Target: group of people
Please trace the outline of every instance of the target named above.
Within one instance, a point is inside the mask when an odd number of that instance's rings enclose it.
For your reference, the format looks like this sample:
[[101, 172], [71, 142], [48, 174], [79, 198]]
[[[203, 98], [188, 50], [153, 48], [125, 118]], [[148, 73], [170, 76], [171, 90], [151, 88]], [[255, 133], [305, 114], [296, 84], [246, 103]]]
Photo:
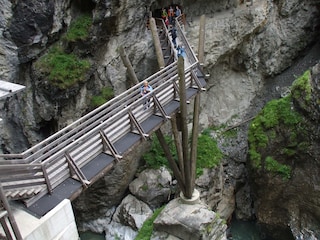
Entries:
[[183, 45], [177, 45], [177, 31], [175, 26], [174, 26], [169, 30], [169, 34], [171, 35], [173, 46], [174, 44], [174, 47], [177, 51], [177, 55], [178, 57], [182, 56], [184, 59], [186, 56], [186, 54], [185, 49]]
[[165, 22], [166, 25], [169, 30], [169, 33], [172, 39], [172, 44], [173, 42], [174, 47], [177, 51], [177, 55], [178, 57], [180, 56], [185, 57], [186, 55], [185, 51], [184, 46], [180, 45], [177, 45], [177, 31], [175, 25], [175, 18], [181, 15], [181, 11], [179, 7], [177, 5], [175, 11], [171, 5], [168, 10], [168, 11], [164, 8], [162, 8], [162, 17]]
[[[178, 53], [178, 57], [180, 56], [185, 57], [185, 53], [184, 48], [183, 46], [177, 46], [176, 37], [177, 39], [177, 31], [175, 27], [175, 18], [180, 16], [181, 14], [181, 10], [178, 5], [177, 7], [176, 5], [175, 9], [175, 11], [171, 5], [168, 10], [168, 11], [164, 8], [162, 8], [161, 16], [165, 23], [168, 29], [171, 24], [172, 27], [169, 32], [170, 32], [172, 38], [172, 42], [174, 46]], [[153, 89], [151, 85], [149, 85], [148, 81], [145, 80], [140, 88], [140, 95], [145, 98], [144, 99], [143, 103], [144, 109], [145, 110], [149, 108], [150, 106], [150, 100], [151, 96], [147, 94], [153, 91]]]
[[177, 5], [174, 10], [172, 6], [170, 6], [168, 10], [166, 8], [162, 8], [161, 16], [165, 23], [168, 29], [169, 25], [175, 26], [175, 18], [180, 16], [181, 14], [181, 9]]

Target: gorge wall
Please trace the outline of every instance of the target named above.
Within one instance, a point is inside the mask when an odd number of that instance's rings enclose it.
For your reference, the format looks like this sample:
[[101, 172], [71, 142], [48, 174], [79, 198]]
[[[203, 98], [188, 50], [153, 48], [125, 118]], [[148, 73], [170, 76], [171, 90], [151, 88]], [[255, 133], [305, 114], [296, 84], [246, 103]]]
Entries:
[[[0, 79], [26, 85], [25, 91], [0, 103], [3, 121], [0, 133], [1, 153], [18, 153], [74, 121], [90, 110], [90, 100], [93, 95], [98, 95], [102, 87], [111, 87], [116, 95], [125, 90], [128, 85], [128, 77], [118, 51], [119, 46], [123, 45], [140, 81], [158, 70], [151, 34], [145, 25], [146, 8], [152, 11], [169, 5], [172, 1], [102, 1], [42, 0], [25, 2], [4, 0], [0, 4], [2, 10], [0, 28], [1, 34]], [[235, 124], [247, 117], [248, 109], [268, 80], [289, 67], [305, 48], [316, 42], [319, 31], [319, 7], [316, 2], [294, 0], [254, 1], [252, 7], [235, 0], [223, 0], [219, 1], [178, 1], [173, 3], [181, 6], [188, 19], [185, 28], [187, 38], [197, 52], [199, 27], [198, 19], [201, 14], [206, 14], [205, 61], [204, 70], [209, 74], [207, 91], [202, 96], [200, 123], [202, 128], [223, 123]], [[254, 215], [251, 206], [251, 196], [245, 204], [235, 202], [236, 194], [241, 191], [249, 195], [246, 173], [246, 150], [234, 158], [225, 160], [226, 169], [221, 168], [208, 173], [213, 188], [222, 192], [216, 198], [212, 189], [205, 198], [213, 209], [224, 212], [228, 219], [235, 209], [240, 213], [240, 207], [249, 209], [241, 215], [246, 219], [252, 219]], [[94, 219], [96, 215], [101, 215], [104, 208], [113, 207], [124, 194], [138, 167], [141, 151], [137, 151], [98, 183], [96, 189], [88, 189], [76, 204], [80, 217]], [[67, 51], [89, 61], [90, 67], [85, 79], [64, 90], [52, 84], [47, 76], [40, 71], [37, 64], [53, 45], [64, 46]], [[65, 43], [64, 37], [70, 24], [81, 14], [89, 14], [93, 17], [88, 39]], [[236, 144], [246, 147], [246, 137], [242, 137]], [[227, 179], [225, 172], [227, 172], [229, 185], [221, 187], [221, 183]], [[91, 211], [98, 206], [102, 206], [96, 212]], [[296, 76], [291, 76], [292, 82]], [[110, 181], [117, 184], [110, 185]]]

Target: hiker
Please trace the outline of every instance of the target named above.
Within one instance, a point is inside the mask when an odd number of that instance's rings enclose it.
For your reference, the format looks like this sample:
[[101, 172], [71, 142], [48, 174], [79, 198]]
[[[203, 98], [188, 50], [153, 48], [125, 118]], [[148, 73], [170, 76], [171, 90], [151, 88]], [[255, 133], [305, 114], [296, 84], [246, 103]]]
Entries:
[[175, 49], [177, 46], [176, 40], [177, 36], [177, 31], [175, 27], [174, 27], [169, 31], [170, 33], [172, 38], [172, 42], [174, 46]]
[[164, 21], [167, 16], [168, 18], [168, 16], [167, 12], [165, 8], [162, 8], [161, 16]]
[[166, 17], [165, 19], [165, 23], [167, 30], [169, 28], [169, 24], [170, 24], [168, 17]]
[[179, 7], [177, 5], [176, 7], [175, 16], [178, 17], [181, 15], [181, 11]]
[[149, 93], [154, 89], [149, 85], [148, 81], [145, 80], [143, 83], [143, 84], [140, 88], [140, 92], [141, 96], [145, 98], [143, 103], [144, 109], [145, 110], [150, 107], [150, 96], [145, 96]]
[[169, 23], [172, 25], [173, 25], [173, 21], [175, 14], [173, 9], [172, 6], [170, 6], [168, 12]]
[[181, 55], [184, 59], [186, 56], [186, 54], [184, 46], [180, 46], [180, 44], [177, 49], [178, 53], [177, 51], [178, 59]]

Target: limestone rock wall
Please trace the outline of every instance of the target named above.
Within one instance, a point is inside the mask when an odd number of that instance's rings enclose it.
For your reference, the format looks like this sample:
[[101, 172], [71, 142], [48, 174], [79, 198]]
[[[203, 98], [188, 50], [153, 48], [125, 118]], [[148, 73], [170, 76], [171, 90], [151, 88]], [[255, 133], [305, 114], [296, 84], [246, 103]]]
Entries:
[[[88, 109], [90, 96], [97, 94], [101, 87], [111, 86], [117, 95], [127, 87], [126, 70], [122, 63], [117, 50], [119, 45], [123, 44], [140, 80], [157, 71], [150, 31], [145, 28], [145, 19], [146, 9], [154, 10], [162, 7], [166, 2], [134, 2], [75, 1], [67, 0], [62, 1], [42, 0], [26, 4], [21, 1], [1, 1], [4, 11], [1, 29], [3, 36], [0, 40], [3, 51], [3, 59], [0, 71], [0, 75], [3, 79], [25, 85], [28, 89], [18, 96], [16, 100], [9, 98], [6, 111], [2, 112], [8, 130], [4, 135], [2, 151], [16, 153], [34, 144], [83, 115]], [[244, 113], [252, 100], [267, 78], [287, 68], [303, 49], [309, 44], [314, 41], [318, 24], [317, 9], [314, 3], [305, 1], [290, 2], [254, 1], [252, 6], [248, 7], [244, 4], [234, 0], [213, 2], [209, 1], [185, 2], [178, 1], [187, 17], [186, 34], [197, 53], [198, 35], [198, 18], [200, 14], [206, 14], [205, 69], [210, 75], [207, 94], [202, 97], [201, 123], [204, 127], [214, 123], [225, 123], [230, 117]], [[38, 75], [33, 63], [53, 44], [59, 41], [70, 24], [81, 13], [90, 13], [94, 21], [89, 40], [73, 48], [90, 60], [93, 66], [86, 82], [66, 91], [57, 91], [47, 84], [45, 79]], [[14, 140], [10, 141], [11, 136], [20, 136], [20, 144], [13, 144]]]
[[[257, 219], [265, 226], [275, 239], [291, 239], [288, 237], [293, 235], [295, 239], [318, 239], [320, 235], [319, 225], [320, 213], [318, 210], [320, 206], [319, 197], [319, 158], [320, 154], [319, 149], [320, 134], [319, 123], [319, 118], [315, 119], [314, 116], [318, 116], [320, 111], [318, 103], [316, 104], [319, 98], [319, 88], [317, 85], [319, 78], [319, 64], [312, 68], [311, 75], [307, 77], [306, 86], [310, 80], [311, 89], [309, 93], [303, 91], [303, 88], [293, 88], [292, 95], [294, 100], [291, 109], [296, 112], [302, 117], [300, 122], [295, 129], [291, 129], [287, 123], [279, 121], [278, 125], [270, 129], [265, 130], [267, 134], [274, 130], [275, 137], [268, 140], [267, 147], [261, 149], [261, 161], [267, 161], [266, 158], [271, 157], [280, 163], [285, 165], [290, 168], [290, 175], [287, 179], [277, 172], [272, 172], [268, 166], [260, 168], [251, 165], [251, 183], [253, 191]], [[291, 142], [296, 136], [297, 144]], [[292, 149], [291, 155], [285, 152]], [[298, 85], [302, 87], [305, 85]]]
[[[154, 10], [172, 3], [168, 1], [122, 1], [82, 0], [78, 1], [68, 0], [32, 0], [27, 2], [3, 0], [0, 4], [3, 14], [0, 15], [0, 50], [0, 78], [25, 85], [26, 89], [23, 93], [6, 100], [1, 112], [4, 127], [1, 131], [0, 142], [2, 152], [18, 153], [77, 119], [88, 111], [89, 98], [105, 86], [111, 86], [117, 95], [127, 88], [126, 70], [122, 63], [117, 49], [120, 44], [124, 46], [140, 81], [158, 70], [150, 32], [146, 29], [144, 18], [147, 9]], [[188, 16], [185, 31], [188, 39], [197, 53], [198, 39], [198, 19], [201, 14], [206, 14], [205, 61], [205, 72], [210, 74], [207, 91], [202, 97], [200, 120], [202, 127], [223, 123], [232, 118], [240, 120], [259, 91], [269, 78], [281, 72], [289, 66], [307, 46], [317, 40], [319, 21], [319, 12], [314, 2], [305, 0], [253, 1], [253, 7], [236, 0], [204, 1], [187, 1], [174, 2], [183, 6], [182, 11]], [[77, 43], [73, 48], [76, 52], [89, 59], [93, 66], [86, 82], [64, 91], [48, 87], [45, 78], [38, 74], [35, 63], [52, 45], [60, 40], [70, 24], [81, 13], [91, 13], [93, 20], [89, 41]], [[88, 191], [79, 209], [85, 208], [85, 213], [92, 212], [90, 218], [94, 218], [92, 210], [96, 206], [109, 207], [121, 200], [137, 166], [139, 157], [134, 157], [115, 168], [98, 187], [102, 191], [98, 193], [93, 189]], [[220, 199], [215, 199], [211, 202], [217, 203]], [[96, 195], [105, 196], [102, 200]]]
[[[141, 80], [157, 71], [151, 36], [146, 27], [145, 22], [146, 6], [151, 3], [146, 4], [142, 1], [124, 1], [120, 3], [116, 1], [75, 1], [67, 0], [61, 1], [45, 0], [24, 2], [7, 0], [0, 3], [4, 13], [2, 16], [0, 30], [2, 34], [0, 41], [1, 54], [0, 77], [4, 80], [26, 85], [26, 90], [13, 98], [7, 99], [1, 112], [5, 129], [0, 141], [2, 152], [19, 153], [76, 120], [90, 110], [90, 100], [93, 95], [99, 95], [101, 88], [109, 86], [114, 89], [115, 95], [122, 92], [128, 87], [126, 70], [122, 62], [117, 49], [121, 45], [126, 48], [126, 52], [136, 71], [137, 77]], [[94, 23], [90, 29], [90, 37], [84, 41], [79, 41], [67, 47], [70, 51], [90, 61], [92, 66], [85, 82], [76, 85], [66, 90], [62, 90], [51, 85], [46, 77], [38, 73], [36, 62], [55, 44], [63, 44], [63, 37], [71, 22], [82, 14], [91, 14]]]
[[[257, 93], [269, 78], [281, 72], [292, 64], [294, 60], [305, 47], [316, 40], [317, 28], [319, 21], [317, 7], [312, 2], [290, 1], [253, 1], [253, 6], [248, 7], [244, 4], [239, 4], [237, 8], [231, 8], [206, 15], [205, 56], [205, 71], [210, 74], [207, 94], [202, 97], [202, 103], [201, 124], [206, 125], [216, 123], [224, 123], [233, 116], [242, 116]], [[188, 38], [194, 47], [195, 52], [197, 52], [199, 31], [197, 17], [192, 17], [186, 29]], [[187, 16], [193, 16], [193, 12], [197, 12], [197, 2], [188, 9]]]

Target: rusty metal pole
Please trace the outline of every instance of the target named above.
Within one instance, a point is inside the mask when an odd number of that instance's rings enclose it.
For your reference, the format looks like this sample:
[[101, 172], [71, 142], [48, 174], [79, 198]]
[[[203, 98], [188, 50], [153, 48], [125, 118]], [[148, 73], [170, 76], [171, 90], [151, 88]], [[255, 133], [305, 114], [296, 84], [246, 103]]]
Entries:
[[137, 77], [130, 61], [122, 45], [121, 47], [120, 45], [119, 50], [120, 56], [122, 60], [124, 65], [127, 69], [128, 73], [130, 79], [134, 86], [135, 85], [139, 83], [139, 81]]
[[201, 66], [203, 66], [204, 62], [204, 51], [205, 33], [205, 15], [202, 15], [200, 18], [199, 36], [198, 53], [198, 59]]
[[163, 69], [165, 66], [164, 58], [163, 56], [162, 49], [160, 41], [156, 24], [154, 18], [150, 18], [150, 28], [151, 30], [154, 43], [156, 54], [157, 59], [158, 63], [160, 69]]

